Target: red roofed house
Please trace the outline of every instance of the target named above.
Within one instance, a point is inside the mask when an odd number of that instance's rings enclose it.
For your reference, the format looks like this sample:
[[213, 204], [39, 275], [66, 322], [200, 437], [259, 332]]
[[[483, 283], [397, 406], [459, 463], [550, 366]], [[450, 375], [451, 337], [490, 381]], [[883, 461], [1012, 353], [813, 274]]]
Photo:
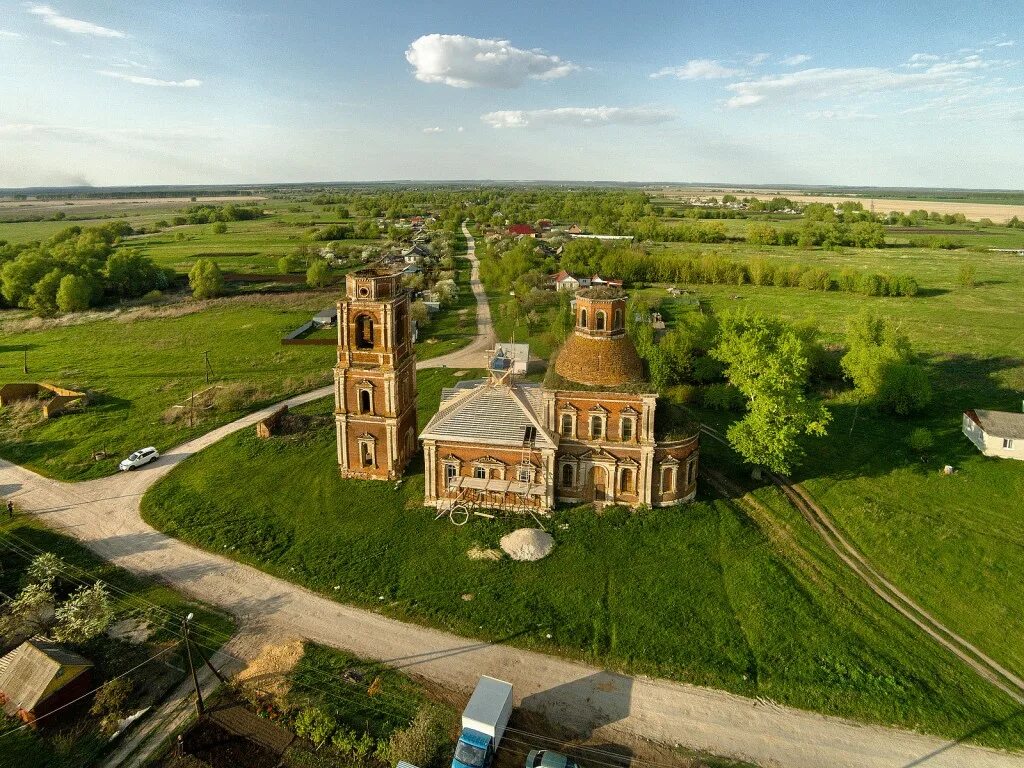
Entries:
[[523, 235], [528, 236], [536, 236], [533, 227], [527, 224], [514, 224], [508, 227], [507, 231], [509, 235], [515, 235], [519, 236]]

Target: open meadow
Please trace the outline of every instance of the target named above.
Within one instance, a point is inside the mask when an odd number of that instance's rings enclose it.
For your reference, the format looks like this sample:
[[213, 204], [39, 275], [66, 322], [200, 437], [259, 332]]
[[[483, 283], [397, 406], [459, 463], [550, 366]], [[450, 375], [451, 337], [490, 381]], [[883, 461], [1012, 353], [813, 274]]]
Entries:
[[[553, 555], [537, 563], [469, 558], [469, 549], [494, 549], [500, 537], [522, 524], [515, 519], [482, 520], [458, 528], [422, 507], [423, 469], [416, 465], [399, 486], [338, 477], [330, 403], [323, 401], [297, 409], [311, 420], [305, 432], [260, 441], [247, 429], [191, 457], [144, 496], [143, 513], [148, 522], [169, 534], [235, 558], [338, 599], [381, 610], [391, 616], [623, 669], [706, 685], [815, 710], [956, 736], [970, 732], [978, 742], [1014, 747], [1024, 744], [1024, 721], [990, 731], [985, 725], [1005, 719], [1014, 711], [1011, 702], [946, 655], [921, 642], [914, 628], [892, 612], [822, 552], [807, 531], [797, 531], [800, 540], [783, 547], [730, 503], [707, 493], [693, 504], [637, 514], [614, 508], [597, 515], [588, 507], [561, 510], [544, 523], [557, 540]], [[419, 373], [419, 424], [431, 416], [451, 373], [432, 371]], [[250, 470], [248, 483], [226, 486], [221, 479], [241, 464]]]

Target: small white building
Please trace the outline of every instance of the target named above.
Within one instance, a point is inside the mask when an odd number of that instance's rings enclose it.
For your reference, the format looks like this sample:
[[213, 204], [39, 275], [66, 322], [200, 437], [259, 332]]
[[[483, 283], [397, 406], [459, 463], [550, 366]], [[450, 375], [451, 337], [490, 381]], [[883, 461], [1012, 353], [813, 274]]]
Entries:
[[529, 344], [504, 343], [500, 342], [496, 344], [495, 351], [492, 357], [492, 362], [501, 361], [499, 370], [509, 370], [516, 375], [524, 375], [528, 372], [530, 356]]
[[964, 412], [962, 422], [963, 433], [969, 438], [984, 455], [1024, 460], [1024, 413], [1018, 413], [977, 409], [971, 409]]

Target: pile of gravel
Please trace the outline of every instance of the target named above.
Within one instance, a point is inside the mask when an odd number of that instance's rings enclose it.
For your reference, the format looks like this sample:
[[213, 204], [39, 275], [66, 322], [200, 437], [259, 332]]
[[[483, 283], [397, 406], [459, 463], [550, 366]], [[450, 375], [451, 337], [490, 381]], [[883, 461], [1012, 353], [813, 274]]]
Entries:
[[514, 560], [521, 561], [537, 561], [548, 555], [554, 547], [554, 541], [551, 535], [541, 529], [523, 528], [515, 531], [503, 537], [500, 541], [501, 549]]

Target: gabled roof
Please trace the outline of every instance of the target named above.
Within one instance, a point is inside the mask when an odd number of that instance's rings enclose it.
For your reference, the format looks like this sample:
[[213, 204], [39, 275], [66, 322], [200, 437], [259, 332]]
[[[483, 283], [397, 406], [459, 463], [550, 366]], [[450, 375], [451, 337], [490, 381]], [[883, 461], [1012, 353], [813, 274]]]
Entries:
[[527, 427], [534, 427], [536, 434], [534, 445], [539, 448], [553, 448], [557, 446], [557, 438], [544, 429], [537, 415], [541, 408], [541, 389], [538, 385], [526, 382], [501, 383], [493, 380], [478, 382], [462, 382], [454, 388], [444, 389], [439, 409], [421, 433], [420, 439], [466, 442], [517, 447], [522, 445]]
[[1024, 413], [1019, 413], [978, 409], [972, 409], [964, 412], [967, 416], [980, 426], [985, 433], [1000, 438], [1019, 439], [1024, 440]]
[[56, 644], [41, 639], [33, 639], [23, 643], [3, 658], [5, 663], [0, 675], [0, 690], [7, 698], [3, 708], [6, 713], [13, 716], [20, 710], [31, 712], [41, 703], [93, 667], [92, 662]]

